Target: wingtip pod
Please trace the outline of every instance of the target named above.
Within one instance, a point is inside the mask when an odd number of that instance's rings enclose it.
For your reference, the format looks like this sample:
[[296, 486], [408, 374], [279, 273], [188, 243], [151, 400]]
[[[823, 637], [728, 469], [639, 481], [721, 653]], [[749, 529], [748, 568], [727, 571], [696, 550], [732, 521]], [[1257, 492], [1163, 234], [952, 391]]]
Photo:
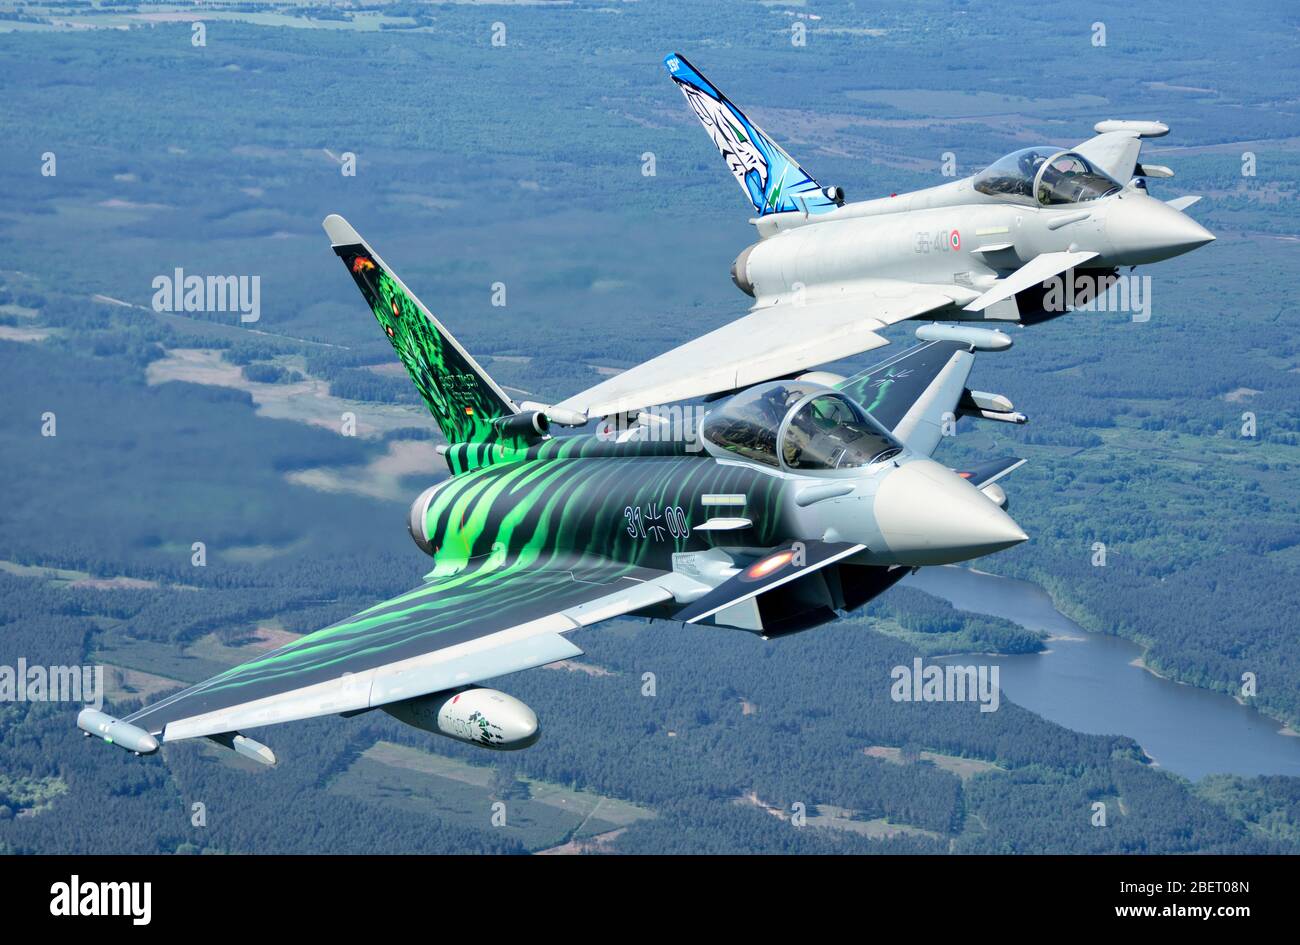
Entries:
[[159, 746], [157, 739], [150, 733], [136, 726], [113, 717], [99, 710], [87, 708], [78, 713], [77, 724], [87, 735], [97, 736], [108, 742], [140, 754], [148, 754], [157, 750]]
[[1153, 138], [1162, 137], [1168, 134], [1170, 130], [1168, 126], [1162, 122], [1149, 120], [1122, 120], [1110, 119], [1097, 122], [1094, 127], [1095, 132], [1099, 134], [1114, 133], [1124, 133], [1143, 138]]
[[986, 351], [999, 351], [1009, 349], [1013, 344], [1013, 339], [1008, 335], [998, 330], [931, 323], [916, 328], [915, 336], [922, 341], [953, 341], [971, 345], [974, 349]]

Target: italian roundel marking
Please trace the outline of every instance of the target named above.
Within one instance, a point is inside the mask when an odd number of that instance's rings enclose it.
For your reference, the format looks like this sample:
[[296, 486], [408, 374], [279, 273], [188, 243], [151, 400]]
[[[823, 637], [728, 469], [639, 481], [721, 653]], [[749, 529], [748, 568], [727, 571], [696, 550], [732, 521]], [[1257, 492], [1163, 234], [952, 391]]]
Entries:
[[951, 248], [955, 251], [960, 250], [961, 244], [961, 238], [958, 230], [955, 229], [951, 231], [949, 236]]

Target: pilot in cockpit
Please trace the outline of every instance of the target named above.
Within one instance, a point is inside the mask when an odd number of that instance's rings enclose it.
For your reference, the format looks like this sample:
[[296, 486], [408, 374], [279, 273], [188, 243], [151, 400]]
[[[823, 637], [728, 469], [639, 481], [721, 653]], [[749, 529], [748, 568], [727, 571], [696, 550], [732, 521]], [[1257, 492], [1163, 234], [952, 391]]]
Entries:
[[850, 399], [830, 388], [802, 382], [777, 381], [759, 385], [737, 395], [705, 417], [703, 437], [710, 450], [800, 472], [845, 469], [875, 464], [900, 452], [902, 446]]
[[1121, 185], [1078, 153], [1043, 147], [1036, 147], [1014, 152], [996, 161], [975, 177], [973, 186], [976, 191], [991, 196], [1019, 198], [1018, 202], [1035, 202], [1043, 206], [1049, 206], [1083, 202], [1108, 196], [1122, 190]]
[[796, 470], [830, 470], [871, 465], [898, 453], [900, 444], [888, 437], [878, 425], [872, 423], [851, 401], [839, 394], [828, 391], [814, 396], [794, 412], [781, 438], [782, 457], [786, 466]]

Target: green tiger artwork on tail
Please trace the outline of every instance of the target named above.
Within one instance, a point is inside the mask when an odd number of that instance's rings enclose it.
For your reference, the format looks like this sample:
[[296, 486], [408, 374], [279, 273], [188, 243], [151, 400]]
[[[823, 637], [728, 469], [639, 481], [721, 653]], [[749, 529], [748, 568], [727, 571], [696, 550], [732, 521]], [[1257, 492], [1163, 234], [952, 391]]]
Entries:
[[494, 422], [518, 413], [519, 408], [447, 331], [363, 243], [334, 247], [336, 253], [344, 262], [449, 444], [479, 444], [490, 448], [482, 461], [492, 461], [525, 445], [518, 435], [503, 433]]
[[[407, 529], [432, 566], [418, 586], [119, 719], [88, 708], [77, 722], [87, 732], [145, 755], [170, 742], [205, 737], [254, 760], [274, 764], [275, 754], [239, 731], [298, 719], [381, 710], [413, 726], [495, 751], [526, 748], [538, 738], [537, 715], [517, 699], [478, 683], [581, 654], [567, 634], [624, 615], [742, 629], [770, 639], [818, 627], [882, 594], [915, 567], [969, 560], [1024, 541], [1026, 536], [1002, 509], [1007, 497], [994, 483], [1021, 463], [1005, 458], [956, 472], [929, 459], [940, 442], [939, 425], [968, 402], [988, 420], [1010, 409], [1007, 399], [965, 389], [975, 351], [997, 347], [973, 329], [922, 344], [858, 375], [828, 385], [826, 374], [771, 378], [720, 392], [711, 401], [596, 416], [545, 404], [515, 403], [342, 217], [330, 216], [325, 231], [447, 441], [438, 447], [447, 467], [410, 505]], [[875, 392], [871, 412], [859, 403]]]

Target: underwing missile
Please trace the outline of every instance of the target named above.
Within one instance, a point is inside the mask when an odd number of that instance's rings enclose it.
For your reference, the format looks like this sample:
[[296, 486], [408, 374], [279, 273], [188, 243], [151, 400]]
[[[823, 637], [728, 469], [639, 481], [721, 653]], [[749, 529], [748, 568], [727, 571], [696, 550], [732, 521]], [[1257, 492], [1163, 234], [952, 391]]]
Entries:
[[77, 725], [88, 735], [95, 735], [110, 743], [140, 754], [147, 754], [156, 751], [159, 746], [157, 739], [147, 731], [129, 723], [117, 719], [99, 710], [85, 708], [78, 714]]
[[277, 762], [276, 756], [270, 748], [237, 732], [232, 732], [209, 736], [210, 740], [233, 751], [241, 756], [267, 766], [274, 766]]

